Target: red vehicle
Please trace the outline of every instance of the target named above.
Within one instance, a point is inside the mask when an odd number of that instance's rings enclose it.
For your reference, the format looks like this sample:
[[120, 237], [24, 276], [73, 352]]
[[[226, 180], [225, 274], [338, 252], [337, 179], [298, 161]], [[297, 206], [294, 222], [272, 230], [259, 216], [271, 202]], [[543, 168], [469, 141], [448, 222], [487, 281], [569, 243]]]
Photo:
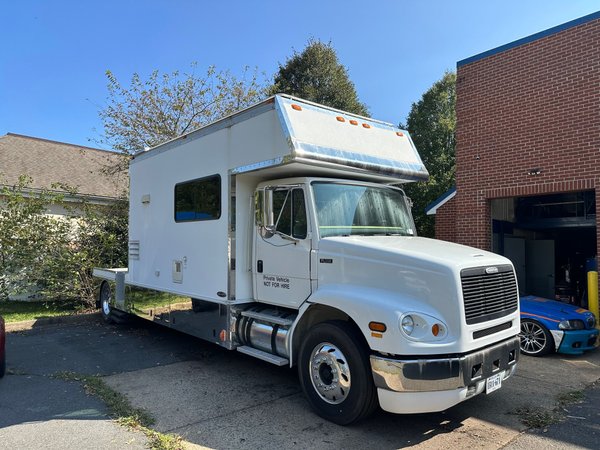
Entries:
[[0, 378], [4, 376], [6, 367], [5, 352], [5, 324], [4, 320], [0, 315]]

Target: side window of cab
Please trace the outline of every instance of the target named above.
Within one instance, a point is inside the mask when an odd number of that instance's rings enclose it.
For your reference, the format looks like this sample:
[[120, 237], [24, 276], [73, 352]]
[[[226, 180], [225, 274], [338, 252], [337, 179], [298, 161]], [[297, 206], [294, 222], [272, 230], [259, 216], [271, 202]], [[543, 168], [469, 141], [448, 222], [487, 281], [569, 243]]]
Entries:
[[297, 239], [305, 239], [307, 235], [307, 221], [304, 191], [300, 188], [294, 188], [292, 189], [278, 189], [273, 192], [273, 209], [275, 221], [275, 229], [279, 232]]

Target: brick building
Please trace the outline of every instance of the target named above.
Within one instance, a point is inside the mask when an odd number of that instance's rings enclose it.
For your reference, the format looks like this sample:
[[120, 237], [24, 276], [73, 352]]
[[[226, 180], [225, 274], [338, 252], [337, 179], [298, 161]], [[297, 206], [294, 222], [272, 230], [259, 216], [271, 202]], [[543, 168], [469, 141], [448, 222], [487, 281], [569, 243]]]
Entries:
[[457, 62], [456, 190], [448, 193], [428, 208], [428, 214], [436, 214], [436, 237], [504, 254], [515, 264], [522, 292], [550, 297], [563, 296], [578, 304], [585, 304], [585, 272], [598, 252], [598, 223], [596, 205], [600, 199], [600, 11], [464, 60]]

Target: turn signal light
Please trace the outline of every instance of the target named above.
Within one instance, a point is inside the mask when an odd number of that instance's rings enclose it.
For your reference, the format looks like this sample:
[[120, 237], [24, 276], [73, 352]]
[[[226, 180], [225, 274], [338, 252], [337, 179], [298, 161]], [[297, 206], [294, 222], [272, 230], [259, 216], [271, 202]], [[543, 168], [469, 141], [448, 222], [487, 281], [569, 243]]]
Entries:
[[387, 329], [386, 325], [385, 324], [380, 322], [375, 322], [373, 321], [369, 323], [369, 329], [372, 331], [384, 333]]
[[293, 104], [291, 105], [292, 109], [299, 111], [302, 111], [302, 109], [299, 105], [295, 104]]
[[434, 336], [438, 336], [440, 332], [440, 328], [439, 324], [434, 324], [431, 329], [432, 333]]

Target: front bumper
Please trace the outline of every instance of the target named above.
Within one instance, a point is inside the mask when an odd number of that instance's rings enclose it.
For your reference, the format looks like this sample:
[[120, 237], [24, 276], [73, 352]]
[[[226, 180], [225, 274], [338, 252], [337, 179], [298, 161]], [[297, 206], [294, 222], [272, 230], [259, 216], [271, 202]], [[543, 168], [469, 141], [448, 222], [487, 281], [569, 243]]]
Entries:
[[510, 370], [517, 363], [519, 356], [519, 337], [517, 336], [489, 347], [459, 356], [435, 359], [392, 359], [374, 355], [371, 356], [371, 363], [375, 384], [378, 388], [382, 388], [398, 392], [422, 392], [439, 391], [467, 387], [479, 381], [504, 370]]
[[593, 350], [596, 346], [598, 341], [599, 329], [589, 329], [587, 330], [567, 330], [558, 333], [553, 330], [552, 333], [556, 343], [556, 350], [558, 353], [569, 354], [581, 354], [586, 351]]
[[509, 377], [514, 373], [519, 357], [519, 337], [517, 336], [489, 347], [461, 355], [443, 358], [419, 359], [395, 359], [372, 355], [370, 359], [375, 384], [381, 401], [383, 396], [390, 397], [396, 392], [412, 400], [447, 397], [447, 401], [430, 405], [421, 404], [417, 411], [412, 409], [399, 411], [397, 407], [383, 408], [395, 412], [426, 412], [445, 409], [483, 391], [485, 387], [485, 381], [488, 377], [504, 372], [503, 380]]

